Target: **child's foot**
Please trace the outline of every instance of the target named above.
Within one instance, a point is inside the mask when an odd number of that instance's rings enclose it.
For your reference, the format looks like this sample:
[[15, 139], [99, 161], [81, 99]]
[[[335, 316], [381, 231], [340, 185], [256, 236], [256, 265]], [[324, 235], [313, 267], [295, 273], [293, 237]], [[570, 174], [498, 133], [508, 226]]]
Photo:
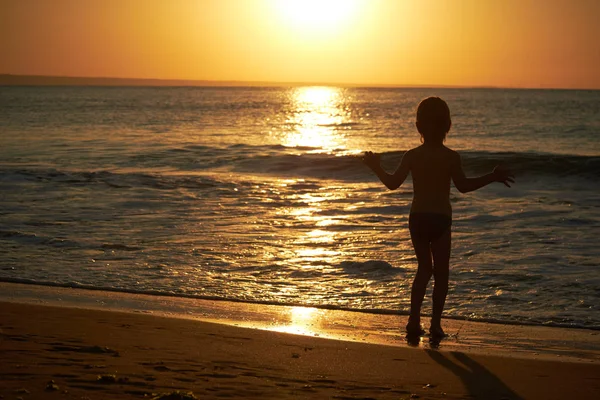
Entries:
[[425, 330], [424, 329], [419, 322], [414, 322], [409, 319], [409, 320], [406, 326], [406, 331], [408, 336], [420, 336], [425, 334]]
[[432, 325], [429, 330], [430, 334], [430, 336], [437, 339], [441, 339], [447, 336], [443, 330], [440, 325]]

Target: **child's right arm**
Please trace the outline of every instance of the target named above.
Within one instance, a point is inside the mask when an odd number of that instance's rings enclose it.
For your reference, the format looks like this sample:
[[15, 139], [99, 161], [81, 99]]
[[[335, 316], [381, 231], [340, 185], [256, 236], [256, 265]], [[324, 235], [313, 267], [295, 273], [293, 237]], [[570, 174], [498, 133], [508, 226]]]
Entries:
[[457, 190], [462, 193], [465, 193], [477, 190], [494, 182], [502, 182], [505, 186], [510, 187], [510, 183], [514, 183], [514, 176], [511, 171], [500, 166], [496, 166], [491, 173], [475, 178], [467, 178], [462, 168], [462, 164], [459, 153], [455, 153], [455, 159], [452, 168], [452, 179]]
[[363, 163], [367, 165], [378, 177], [385, 186], [390, 190], [394, 190], [401, 186], [406, 179], [410, 171], [410, 151], [407, 151], [404, 155], [396, 171], [392, 174], [387, 173], [380, 165], [380, 155], [367, 151], [363, 157]]

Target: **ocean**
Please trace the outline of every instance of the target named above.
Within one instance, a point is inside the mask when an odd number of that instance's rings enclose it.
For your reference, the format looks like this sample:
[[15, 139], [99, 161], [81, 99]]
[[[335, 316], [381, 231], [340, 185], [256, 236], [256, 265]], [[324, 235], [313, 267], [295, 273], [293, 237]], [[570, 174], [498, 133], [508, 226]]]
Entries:
[[[464, 196], [452, 188], [451, 199], [454, 214], [450, 285], [445, 314], [449, 318], [600, 329], [600, 251], [596, 240], [600, 225], [600, 91], [564, 90], [290, 87], [0, 87], [0, 281], [185, 297], [306, 306], [406, 315], [409, 309], [410, 287], [417, 266], [407, 227], [412, 191], [410, 178], [399, 190], [389, 192], [359, 160], [365, 149], [383, 153], [384, 166], [391, 173], [406, 150], [421, 144], [414, 123], [416, 106], [422, 98], [434, 95], [445, 99], [450, 107], [454, 124], [445, 144], [461, 153], [467, 176], [488, 173], [497, 163], [513, 168], [517, 183], [510, 189], [498, 183]], [[422, 311], [430, 312], [430, 287]]]

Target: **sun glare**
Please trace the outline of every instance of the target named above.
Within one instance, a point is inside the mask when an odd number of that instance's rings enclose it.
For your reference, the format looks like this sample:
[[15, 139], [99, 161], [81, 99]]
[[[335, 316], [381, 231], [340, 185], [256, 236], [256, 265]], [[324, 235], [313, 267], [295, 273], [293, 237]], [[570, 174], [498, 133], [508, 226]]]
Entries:
[[319, 34], [323, 31], [334, 31], [340, 28], [342, 24], [347, 23], [358, 11], [359, 0], [275, 0], [275, 3], [278, 8], [286, 23], [309, 33], [317, 31]]

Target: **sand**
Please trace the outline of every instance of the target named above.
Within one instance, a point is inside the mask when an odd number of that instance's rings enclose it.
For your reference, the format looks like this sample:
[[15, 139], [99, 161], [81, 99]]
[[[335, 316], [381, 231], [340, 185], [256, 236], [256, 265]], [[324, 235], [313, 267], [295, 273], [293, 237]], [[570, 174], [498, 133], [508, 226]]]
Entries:
[[401, 342], [394, 346], [336, 340], [192, 320], [131, 313], [4, 302], [0, 305], [0, 395], [5, 399], [87, 399], [188, 398], [183, 393], [192, 392], [197, 399], [235, 398], [240, 399], [410, 399], [595, 399], [600, 397], [600, 361], [592, 350], [582, 362], [501, 356], [464, 351], [435, 350], [422, 345], [414, 349]]
[[[161, 296], [98, 290], [91, 290], [0, 282], [0, 301], [111, 311], [130, 312], [187, 319], [193, 319], [230, 325], [306, 335], [325, 338], [407, 347], [402, 328], [408, 316], [391, 315], [240, 302], [220, 301], [174, 296]], [[546, 326], [497, 324], [445, 318], [442, 324], [450, 336], [438, 347], [443, 351], [458, 351], [473, 354], [504, 356], [542, 360], [580, 362], [600, 362], [600, 331], [583, 329], [554, 328]], [[427, 339], [418, 344], [421, 349], [431, 348]]]

